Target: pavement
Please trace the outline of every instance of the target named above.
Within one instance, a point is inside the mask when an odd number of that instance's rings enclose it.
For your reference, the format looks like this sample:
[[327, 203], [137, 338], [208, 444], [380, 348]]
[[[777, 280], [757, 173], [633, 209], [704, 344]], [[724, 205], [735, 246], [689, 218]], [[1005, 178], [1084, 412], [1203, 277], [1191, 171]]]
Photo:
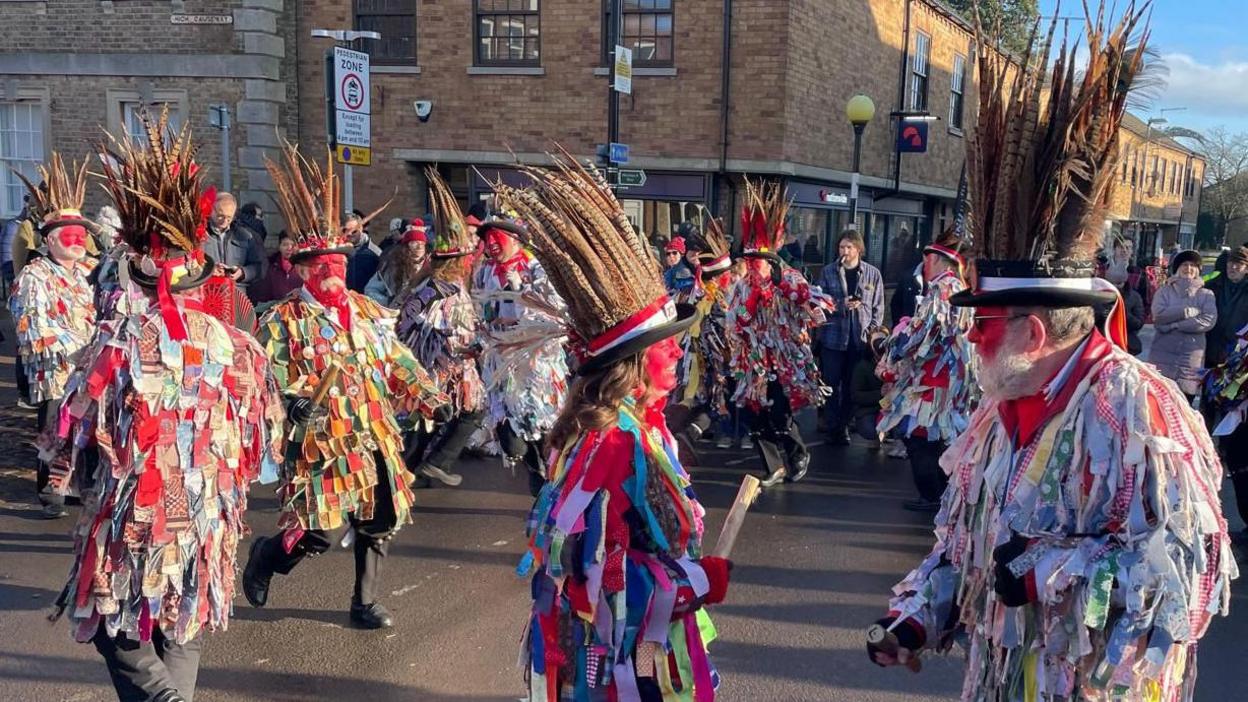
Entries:
[[[229, 630], [208, 637], [196, 702], [339, 700], [392, 701], [517, 700], [523, 693], [522, 673], [516, 666], [518, 643], [528, 608], [528, 587], [513, 571], [524, 545], [524, 519], [531, 502], [524, 477], [510, 475], [497, 460], [471, 459], [460, 467], [466, 479], [460, 488], [418, 491], [414, 522], [398, 536], [384, 568], [385, 603], [397, 617], [396, 628], [380, 633], [346, 628], [352, 577], [351, 552], [338, 548], [275, 580], [267, 609], [253, 610], [239, 594]], [[835, 449], [816, 443], [812, 471], [802, 483], [769, 489], [752, 509], [733, 556], [736, 565], [727, 601], [711, 610], [720, 636], [710, 649], [723, 680], [719, 701], [935, 702], [957, 699], [963, 667], [959, 655], [927, 657], [922, 673], [877, 668], [867, 660], [862, 641], [864, 628], [883, 614], [890, 587], [923, 557], [932, 542], [930, 517], [903, 511], [899, 503], [913, 494], [906, 461], [891, 460], [865, 443]], [[45, 613], [62, 585], [71, 558], [70, 521], [38, 520], [33, 494], [33, 455], [26, 446], [34, 416], [13, 408], [11, 341], [0, 353], [0, 467], [0, 700], [61, 700], [77, 702], [113, 699], [105, 668], [92, 647], [72, 642], [66, 622], [48, 623]], [[1238, 582], [1231, 617], [1215, 621], [1201, 646], [1197, 701], [1245, 700], [1239, 673], [1248, 626], [1248, 585]], [[700, 466], [691, 469], [698, 494], [707, 508], [707, 542], [713, 543], [744, 472], [758, 469], [754, 454], [711, 449], [700, 444]], [[270, 488], [255, 487], [248, 520], [255, 533], [272, 533], [278, 512]]]

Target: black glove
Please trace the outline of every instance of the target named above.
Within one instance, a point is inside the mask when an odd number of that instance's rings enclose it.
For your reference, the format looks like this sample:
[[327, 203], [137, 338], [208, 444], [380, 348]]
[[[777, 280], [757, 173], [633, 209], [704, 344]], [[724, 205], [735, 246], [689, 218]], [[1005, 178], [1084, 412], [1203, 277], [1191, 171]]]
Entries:
[[448, 422], [451, 420], [454, 414], [454, 408], [450, 403], [446, 403], [435, 408], [432, 414], [432, 418], [435, 422], [440, 424]]
[[286, 408], [287, 416], [291, 422], [300, 425], [305, 425], [311, 418], [315, 410], [315, 406], [310, 398], [300, 397], [288, 397], [286, 403]]
[[994, 590], [1006, 606], [1017, 607], [1030, 603], [1033, 599], [1029, 593], [1027, 579], [1033, 575], [1030, 571], [1017, 578], [1007, 565], [1023, 553], [1029, 544], [1029, 538], [1014, 533], [1009, 541], [993, 550], [994, 572]]

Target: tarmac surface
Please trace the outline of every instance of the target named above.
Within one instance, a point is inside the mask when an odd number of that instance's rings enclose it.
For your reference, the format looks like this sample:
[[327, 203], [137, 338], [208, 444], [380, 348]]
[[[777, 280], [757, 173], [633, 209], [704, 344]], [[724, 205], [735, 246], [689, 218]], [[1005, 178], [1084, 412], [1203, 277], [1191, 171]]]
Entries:
[[[396, 616], [396, 628], [382, 632], [357, 631], [346, 626], [353, 570], [350, 550], [339, 549], [304, 563], [289, 576], [275, 578], [268, 608], [253, 610], [239, 594], [229, 630], [208, 636], [196, 702], [328, 700], [516, 700], [525, 692], [517, 662], [518, 643], [528, 608], [528, 584], [513, 573], [524, 543], [524, 519], [531, 502], [523, 476], [510, 476], [496, 459], [470, 459], [463, 464], [464, 486], [418, 491], [415, 519], [397, 538], [384, 567], [384, 602]], [[710, 651], [724, 681], [717, 699], [727, 701], [779, 701], [929, 702], [958, 699], [962, 667], [960, 656], [927, 657], [922, 674], [875, 667], [865, 656], [862, 631], [884, 612], [891, 585], [920, 560], [932, 543], [930, 517], [901, 510], [900, 502], [913, 494], [907, 464], [858, 441], [848, 449], [816, 445], [812, 471], [802, 483], [769, 489], [751, 511], [733, 556], [735, 566], [727, 601], [710, 610], [720, 634]], [[66, 622], [48, 623], [45, 614], [63, 583], [71, 557], [70, 520], [39, 520], [33, 493], [33, 454], [25, 445], [33, 431], [33, 414], [14, 408], [10, 341], [0, 355], [0, 684], [0, 700], [61, 700], [77, 702], [113, 699], [105, 668], [92, 647], [72, 642]], [[1231, 618], [1216, 620], [1200, 648], [1199, 702], [1247, 700], [1240, 681], [1248, 630], [1248, 585], [1238, 582]], [[701, 467], [692, 469], [696, 490], [708, 509], [707, 542], [712, 545], [744, 472], [759, 469], [753, 452], [716, 450], [700, 443]], [[248, 522], [257, 534], [273, 533], [277, 505], [269, 488], [255, 487]], [[1232, 529], [1243, 528], [1231, 505], [1229, 481], [1225, 494]]]

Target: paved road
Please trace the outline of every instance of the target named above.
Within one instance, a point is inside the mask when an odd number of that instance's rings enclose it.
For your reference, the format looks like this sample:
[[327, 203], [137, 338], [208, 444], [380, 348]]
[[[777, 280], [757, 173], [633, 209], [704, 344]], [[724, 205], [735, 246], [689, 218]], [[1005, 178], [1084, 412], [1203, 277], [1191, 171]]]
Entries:
[[[240, 597], [231, 630], [210, 637], [200, 678], [200, 702], [268, 700], [515, 700], [523, 690], [516, 662], [517, 642], [527, 607], [527, 584], [514, 576], [528, 501], [524, 479], [510, 476], [495, 462], [475, 460], [464, 465], [465, 486], [418, 492], [416, 522], [401, 534], [385, 567], [386, 600], [399, 622], [390, 632], [362, 632], [345, 628], [352, 570], [350, 552], [337, 550], [276, 581], [268, 609], [254, 611]], [[814, 470], [803, 484], [769, 491], [754, 508], [734, 557], [737, 564], [728, 602], [712, 611], [721, 636], [711, 649], [724, 680], [720, 699], [730, 701], [801, 701], [932, 702], [957, 698], [962, 663], [955, 657], [929, 659], [921, 675], [875, 668], [862, 653], [861, 630], [881, 613], [890, 585], [920, 558], [930, 543], [929, 524], [898, 506], [910, 492], [907, 467], [862, 445], [845, 449], [818, 447]], [[110, 691], [105, 671], [91, 647], [71, 642], [65, 623], [49, 624], [43, 614], [61, 585], [70, 556], [68, 523], [37, 520], [30, 496], [29, 454], [19, 450], [31, 418], [17, 410], [0, 410], [0, 686], [0, 700], [108, 700]], [[1240, 584], [1233, 618], [1216, 622], [1202, 649], [1199, 701], [1244, 700], [1237, 673], [1248, 628], [1248, 603]], [[754, 468], [753, 457], [738, 452], [707, 450], [694, 474], [700, 496], [709, 509], [708, 532], [717, 533], [744, 470]], [[275, 500], [258, 490], [249, 521], [257, 532], [268, 533], [275, 526]], [[11, 384], [0, 380], [0, 405], [10, 406]], [[0, 364], [0, 378], [11, 378], [11, 371]]]

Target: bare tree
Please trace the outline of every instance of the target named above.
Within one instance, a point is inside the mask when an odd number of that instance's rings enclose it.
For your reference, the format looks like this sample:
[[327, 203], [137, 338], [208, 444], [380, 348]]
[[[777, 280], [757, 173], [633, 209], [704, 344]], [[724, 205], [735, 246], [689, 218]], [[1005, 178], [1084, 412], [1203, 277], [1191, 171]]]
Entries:
[[1205, 189], [1202, 195], [1202, 211], [1212, 215], [1219, 242], [1224, 240], [1229, 227], [1241, 220], [1248, 218], [1248, 133], [1232, 133], [1220, 125], [1206, 132], [1200, 143], [1206, 159]]

